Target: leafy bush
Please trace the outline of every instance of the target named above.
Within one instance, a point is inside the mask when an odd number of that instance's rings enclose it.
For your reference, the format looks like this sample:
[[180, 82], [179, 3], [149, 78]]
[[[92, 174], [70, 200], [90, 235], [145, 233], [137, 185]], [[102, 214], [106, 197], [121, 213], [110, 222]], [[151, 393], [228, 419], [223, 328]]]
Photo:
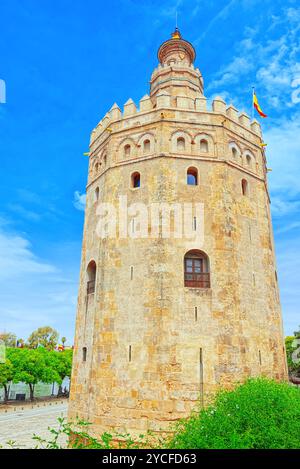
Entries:
[[251, 449], [286, 448], [300, 448], [300, 390], [285, 383], [280, 383], [260, 378], [250, 380], [231, 391], [222, 391], [217, 394], [214, 404], [185, 420], [178, 425], [174, 435], [167, 443], [167, 448], [200, 449], [235, 449], [246, 448]]
[[128, 434], [111, 434], [105, 433], [98, 439], [91, 437], [88, 431], [89, 423], [79, 420], [72, 422], [67, 422], [62, 418], [58, 419], [60, 425], [58, 430], [50, 429], [52, 439], [46, 440], [34, 435], [37, 446], [49, 449], [61, 449], [67, 446], [65, 441], [69, 440], [69, 447], [76, 449], [143, 448], [202, 449], [267, 449], [274, 448], [283, 449], [300, 448], [300, 390], [286, 383], [280, 383], [261, 378], [252, 379], [230, 391], [221, 391], [215, 396], [214, 404], [194, 414], [189, 418], [181, 421], [176, 427], [172, 437], [166, 440], [156, 437], [149, 432], [135, 440]]

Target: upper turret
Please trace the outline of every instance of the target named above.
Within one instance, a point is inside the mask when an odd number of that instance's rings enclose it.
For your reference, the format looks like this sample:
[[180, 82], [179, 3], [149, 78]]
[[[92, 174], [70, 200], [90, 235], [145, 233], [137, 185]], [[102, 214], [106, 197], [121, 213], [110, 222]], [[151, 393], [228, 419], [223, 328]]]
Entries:
[[178, 96], [190, 97], [194, 99], [203, 95], [203, 79], [200, 71], [193, 66], [196, 55], [194, 47], [187, 41], [182, 38], [178, 28], [176, 28], [170, 39], [164, 42], [160, 47], [158, 51], [159, 66], [154, 71], [151, 77], [150, 86], [150, 95], [153, 101], [157, 94], [162, 92], [171, 95], [174, 99]]

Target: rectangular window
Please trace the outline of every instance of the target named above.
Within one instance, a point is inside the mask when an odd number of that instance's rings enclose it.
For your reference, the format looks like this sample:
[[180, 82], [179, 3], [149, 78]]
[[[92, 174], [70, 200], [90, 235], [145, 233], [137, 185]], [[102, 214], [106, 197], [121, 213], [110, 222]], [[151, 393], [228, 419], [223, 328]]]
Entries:
[[204, 259], [190, 258], [186, 258], [184, 266], [185, 266], [185, 276], [184, 278], [185, 282], [185, 286], [189, 287], [200, 288], [210, 288], [210, 275], [207, 271], [207, 267], [204, 262]]

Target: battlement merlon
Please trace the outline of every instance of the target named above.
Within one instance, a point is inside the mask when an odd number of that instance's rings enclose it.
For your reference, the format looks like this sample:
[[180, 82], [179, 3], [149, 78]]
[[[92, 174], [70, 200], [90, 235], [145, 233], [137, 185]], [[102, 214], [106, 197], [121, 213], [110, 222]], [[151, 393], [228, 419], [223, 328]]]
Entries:
[[[124, 104], [123, 113], [116, 102], [91, 133], [90, 147], [106, 132], [112, 133], [123, 129], [122, 122], [126, 124], [126, 129], [130, 129], [130, 125], [136, 125], [136, 118], [153, 112], [155, 115], [153, 120], [157, 120], [163, 111], [189, 111], [193, 120], [193, 124], [201, 124], [203, 115], [221, 115], [234, 123], [237, 128], [246, 129], [261, 138], [262, 135], [260, 123], [255, 119], [251, 121], [250, 117], [244, 112], [239, 112], [232, 104], [228, 105], [221, 97], [216, 97], [212, 102], [211, 110], [207, 108], [207, 100], [205, 95], [194, 99], [188, 96], [171, 96], [167, 91], [161, 90], [156, 96], [154, 102], [147, 93], [141, 98], [138, 108], [131, 98]], [[174, 120], [178, 122], [179, 118], [177, 114]], [[157, 110], [161, 110], [158, 117]]]

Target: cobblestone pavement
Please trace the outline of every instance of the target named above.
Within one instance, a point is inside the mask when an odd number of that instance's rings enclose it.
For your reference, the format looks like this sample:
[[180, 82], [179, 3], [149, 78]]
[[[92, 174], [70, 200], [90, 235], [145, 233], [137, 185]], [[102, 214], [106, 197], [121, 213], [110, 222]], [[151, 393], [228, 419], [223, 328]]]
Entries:
[[[34, 448], [37, 444], [36, 440], [32, 440], [33, 433], [43, 438], [50, 439], [52, 436], [48, 429], [49, 425], [52, 428], [58, 428], [59, 424], [56, 419], [61, 416], [66, 417], [68, 404], [66, 403], [59, 403], [56, 405], [46, 405], [42, 407], [26, 408], [23, 410], [14, 411], [10, 410], [6, 413], [0, 412], [0, 446], [3, 448], [7, 448], [11, 447], [6, 443], [12, 440], [16, 442], [14, 447], [19, 448]], [[66, 445], [66, 440], [64, 437], [61, 441], [62, 444]]]

